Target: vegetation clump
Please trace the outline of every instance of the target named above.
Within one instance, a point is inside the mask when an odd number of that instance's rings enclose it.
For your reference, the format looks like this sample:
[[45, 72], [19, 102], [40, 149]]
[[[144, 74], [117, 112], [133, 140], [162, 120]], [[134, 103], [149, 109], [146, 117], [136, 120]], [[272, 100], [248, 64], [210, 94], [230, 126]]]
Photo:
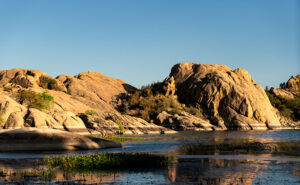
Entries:
[[42, 78], [40, 82], [40, 86], [45, 89], [57, 89], [57, 83], [55, 79], [47, 78]]
[[0, 109], [0, 123], [1, 125], [4, 121], [4, 120], [1, 116], [3, 115], [4, 111], [5, 110]]
[[124, 169], [132, 169], [136, 168], [155, 167], [161, 167], [166, 165], [168, 161], [168, 158], [164, 156], [156, 155], [145, 153], [102, 153], [100, 154], [96, 154], [80, 156], [81, 155], [70, 156], [66, 156], [52, 157], [44, 158], [44, 163], [52, 168], [55, 167], [59, 167], [64, 170], [101, 170]]
[[276, 96], [266, 89], [266, 93], [272, 105], [273, 106], [278, 109], [281, 115], [285, 117], [289, 118], [295, 121], [299, 121], [300, 119], [300, 97], [296, 97], [293, 99], [286, 99], [280, 96]]
[[26, 104], [31, 108], [35, 108], [41, 110], [46, 109], [44, 110], [49, 110], [54, 104], [54, 97], [47, 92], [38, 93], [33, 91], [27, 90], [23, 91], [21, 91], [17, 96], [18, 99], [21, 104], [25, 103]]
[[173, 95], [165, 95], [166, 88], [163, 83], [156, 82], [152, 84], [142, 87], [141, 90], [138, 90], [128, 98], [128, 106], [131, 111], [136, 116], [148, 121], [156, 119], [158, 114], [164, 111], [168, 112], [170, 114], [179, 114], [183, 111], [187, 112], [195, 116], [200, 117], [202, 116], [201, 110], [197, 108], [193, 107], [186, 107], [178, 102], [177, 96]]
[[96, 112], [93, 110], [88, 110], [84, 112], [86, 113], [84, 114], [89, 115], [94, 115]]

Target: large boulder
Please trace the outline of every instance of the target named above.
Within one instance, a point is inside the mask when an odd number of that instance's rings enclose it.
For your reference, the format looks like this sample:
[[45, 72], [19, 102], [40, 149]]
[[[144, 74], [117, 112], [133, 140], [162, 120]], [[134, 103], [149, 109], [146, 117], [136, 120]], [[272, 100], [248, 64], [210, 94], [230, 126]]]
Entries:
[[113, 142], [100, 139], [83, 136], [68, 132], [52, 129], [23, 128], [22, 129], [4, 130], [0, 131], [0, 152], [26, 151], [46, 151], [69, 150], [78, 150], [99, 149], [106, 148], [121, 147], [120, 143]]
[[263, 88], [253, 80], [246, 70], [239, 68], [233, 70], [224, 65], [211, 65], [191, 63], [179, 63], [173, 67], [169, 76], [174, 78], [178, 96], [180, 101], [186, 104], [202, 108], [209, 116], [211, 123], [218, 127], [222, 128], [244, 130], [277, 129], [281, 128], [281, 125]]

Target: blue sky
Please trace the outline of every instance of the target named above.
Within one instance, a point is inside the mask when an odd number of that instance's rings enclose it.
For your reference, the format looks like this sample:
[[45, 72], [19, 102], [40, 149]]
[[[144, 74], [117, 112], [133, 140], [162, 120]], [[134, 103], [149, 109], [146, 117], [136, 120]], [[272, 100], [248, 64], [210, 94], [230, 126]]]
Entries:
[[280, 82], [287, 81], [291, 75], [300, 74], [300, 0], [294, 0], [223, 0], [180, 0], [47, 0], [0, 0], [0, 69], [20, 68], [37, 69], [44, 71], [51, 76], [62, 74], [74, 75], [86, 71], [96, 71], [112, 77], [121, 79], [137, 87], [156, 81], [161, 81], [168, 75], [172, 66], [180, 62], [194, 62], [206, 64], [224, 64], [234, 69], [240, 67], [248, 70], [258, 84], [278, 87]]

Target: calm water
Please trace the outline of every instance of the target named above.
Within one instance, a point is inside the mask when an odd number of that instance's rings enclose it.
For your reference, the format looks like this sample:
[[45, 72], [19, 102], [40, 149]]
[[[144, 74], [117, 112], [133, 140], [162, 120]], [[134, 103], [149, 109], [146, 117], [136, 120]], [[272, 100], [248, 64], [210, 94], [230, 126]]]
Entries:
[[[286, 155], [275, 156], [270, 154], [248, 155], [189, 155], [182, 153], [181, 146], [202, 143], [209, 143], [229, 141], [258, 141], [264, 143], [269, 143], [281, 141], [290, 142], [300, 141], [300, 130], [284, 130], [282, 131], [263, 131], [259, 132], [255, 131], [213, 132], [185, 132], [174, 135], [147, 135], [138, 137], [146, 137], [150, 140], [139, 142], [125, 143], [123, 148], [108, 149], [89, 151], [71, 152], [63, 153], [59, 152], [43, 153], [0, 153], [0, 184], [15, 184], [19, 183], [32, 184], [89, 184], [101, 183], [104, 184], [225, 184], [300, 184], [300, 156]], [[59, 170], [55, 171], [50, 179], [46, 180], [37, 173], [40, 171], [39, 166], [33, 166], [34, 162], [34, 158], [40, 158], [46, 156], [52, 156], [64, 154], [70, 155], [78, 153], [84, 155], [98, 152], [148, 152], [170, 156], [174, 160], [165, 168], [152, 170], [151, 169], [140, 171], [99, 172], [79, 173], [67, 173]]]

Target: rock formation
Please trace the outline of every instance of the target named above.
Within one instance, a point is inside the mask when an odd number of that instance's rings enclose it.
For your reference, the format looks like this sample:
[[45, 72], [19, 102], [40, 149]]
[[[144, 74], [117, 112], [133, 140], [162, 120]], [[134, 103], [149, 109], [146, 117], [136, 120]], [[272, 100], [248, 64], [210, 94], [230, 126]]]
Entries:
[[185, 104], [203, 108], [209, 116], [211, 123], [220, 128], [225, 129], [252, 130], [250, 129], [278, 129], [282, 127], [277, 116], [263, 88], [253, 80], [246, 70], [239, 68], [233, 70], [224, 65], [210, 65], [191, 63], [180, 63], [173, 67], [169, 76], [174, 78], [179, 100]]
[[[290, 128], [290, 124], [279, 116], [278, 112], [271, 104], [263, 88], [253, 80], [246, 70], [238, 68], [233, 70], [224, 65], [208, 65], [192, 63], [181, 63], [173, 66], [170, 74], [163, 83], [156, 83], [151, 103], [155, 105], [162, 99], [169, 100], [161, 102], [162, 106], [170, 108], [170, 110], [153, 110], [157, 113], [147, 121], [136, 117], [133, 110], [126, 114], [120, 112], [115, 108], [125, 106], [124, 110], [128, 109], [128, 100], [120, 97], [128, 97], [136, 91], [134, 87], [121, 80], [110, 78], [96, 72], [89, 72], [81, 73], [75, 76], [63, 75], [54, 78], [41, 71], [22, 69], [0, 70], [0, 128], [7, 129], [13, 129], [26, 127], [45, 128], [50, 128], [85, 134], [98, 134], [103, 136], [114, 134], [142, 134], [165, 133], [174, 133], [174, 130], [244, 130], [258, 130], [286, 128]], [[300, 75], [298, 75], [287, 82], [284, 89], [273, 89], [274, 94], [291, 99], [299, 96]], [[54, 96], [50, 107], [43, 104], [31, 105], [42, 98]], [[26, 101], [20, 98], [22, 94], [36, 99]], [[193, 111], [202, 111], [203, 116], [196, 117]], [[135, 101], [140, 101], [141, 97], [136, 97]], [[149, 94], [153, 93], [151, 89], [147, 89]], [[145, 112], [143, 105], [139, 110]], [[174, 102], [177, 107], [172, 107]], [[46, 90], [49, 94], [43, 94]], [[283, 120], [283, 125], [279, 122]]]
[[300, 96], [300, 75], [296, 75], [298, 76], [292, 77], [285, 83], [283, 83], [283, 87], [282, 88], [278, 88], [276, 89], [272, 88], [271, 87], [270, 92], [276, 96], [280, 96], [286, 99], [293, 99]]
[[[120, 80], [107, 77], [99, 73], [92, 72], [82, 73], [74, 77], [65, 75], [61, 75], [56, 79], [47, 75], [43, 72], [37, 70], [15, 69], [10, 70], [4, 70], [0, 71], [0, 84], [3, 88], [0, 88], [0, 127], [8, 129], [28, 127], [45, 128], [51, 128], [86, 134], [94, 134], [107, 135], [116, 134], [122, 132], [126, 134], [140, 134], [168, 132], [174, 132], [163, 127], [148, 123], [144, 120], [119, 113], [112, 105], [118, 95], [134, 91], [136, 89]], [[18, 100], [19, 93], [23, 91], [27, 91], [39, 93], [46, 91], [54, 97], [54, 105], [48, 110], [40, 110], [29, 106], [24, 102]], [[92, 111], [92, 115], [85, 114]], [[121, 127], [125, 128], [121, 132]]]

